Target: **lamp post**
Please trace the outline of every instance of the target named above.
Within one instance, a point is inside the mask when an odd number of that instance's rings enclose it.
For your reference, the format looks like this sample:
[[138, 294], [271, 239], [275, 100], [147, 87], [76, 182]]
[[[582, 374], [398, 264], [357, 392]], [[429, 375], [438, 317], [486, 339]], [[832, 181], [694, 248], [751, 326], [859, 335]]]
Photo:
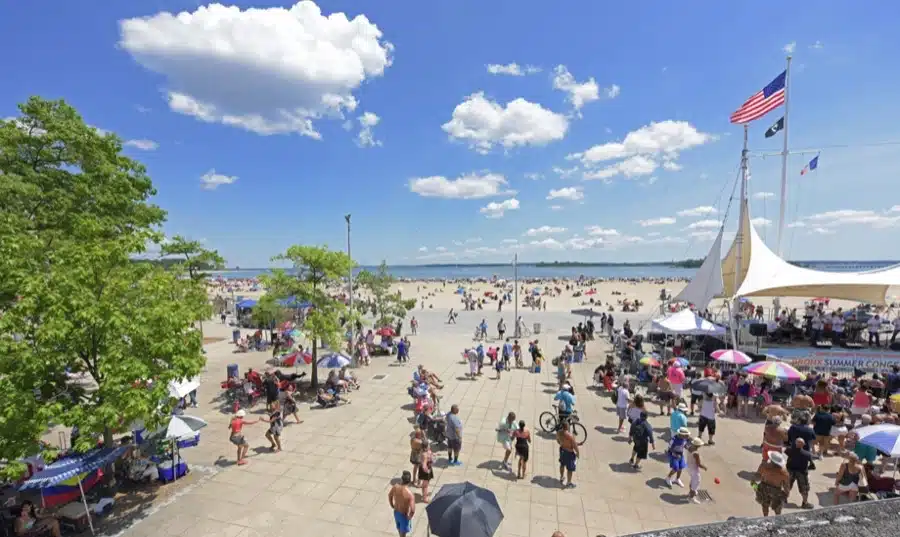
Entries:
[[[346, 214], [344, 218], [345, 218], [347, 229], [347, 254], [352, 262], [351, 249], [351, 214]], [[348, 278], [349, 302], [349, 307], [352, 318], [353, 300], [353, 267], [351, 262]], [[348, 352], [352, 358], [353, 356], [354, 326], [352, 319], [348, 319], [348, 324], [350, 324], [348, 347]]]

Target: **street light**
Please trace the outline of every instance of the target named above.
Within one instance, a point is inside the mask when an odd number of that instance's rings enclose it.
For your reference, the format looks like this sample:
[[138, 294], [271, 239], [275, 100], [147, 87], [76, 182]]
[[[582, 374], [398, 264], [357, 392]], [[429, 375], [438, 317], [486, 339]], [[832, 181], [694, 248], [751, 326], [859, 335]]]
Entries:
[[[351, 214], [346, 214], [344, 217], [346, 222], [347, 230], [347, 254], [352, 263], [351, 248]], [[351, 262], [348, 278], [349, 300], [349, 308], [352, 318], [353, 300], [353, 266]], [[354, 326], [353, 320], [348, 318], [348, 322], [350, 326], [348, 346], [348, 352], [352, 358], [353, 354]]]

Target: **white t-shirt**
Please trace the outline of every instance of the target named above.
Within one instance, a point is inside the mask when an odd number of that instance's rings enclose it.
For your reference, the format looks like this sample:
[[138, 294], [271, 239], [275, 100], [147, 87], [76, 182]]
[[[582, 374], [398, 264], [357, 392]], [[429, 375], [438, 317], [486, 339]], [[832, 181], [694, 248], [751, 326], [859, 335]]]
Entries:
[[843, 331], [844, 325], [844, 321], [843, 317], [835, 314], [832, 318], [832, 330], [839, 333]]
[[715, 398], [711, 399], [704, 398], [701, 405], [700, 416], [710, 420], [715, 420], [716, 416], [715, 409], [716, 411], [716, 405]]
[[881, 324], [881, 320], [873, 317], [867, 321], [868, 331], [872, 333], [878, 332], [880, 328]]
[[619, 387], [617, 391], [617, 408], [627, 408], [628, 406], [629, 391], [623, 387]]

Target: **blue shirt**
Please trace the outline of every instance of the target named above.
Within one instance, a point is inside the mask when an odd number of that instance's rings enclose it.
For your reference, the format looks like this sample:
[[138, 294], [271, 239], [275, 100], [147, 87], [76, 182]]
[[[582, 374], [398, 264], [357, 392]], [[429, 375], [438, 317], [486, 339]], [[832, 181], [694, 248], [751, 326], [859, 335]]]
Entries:
[[575, 398], [572, 394], [567, 391], [560, 391], [555, 395], [554, 400], [556, 401], [560, 401], [560, 409], [565, 412], [570, 412], [574, 409], [575, 403]]
[[479, 358], [484, 358], [485, 354], [484, 348], [483, 345], [479, 345], [476, 349], [477, 354]]
[[398, 349], [398, 354], [401, 355], [405, 355], [407, 350], [405, 342], [402, 340], [400, 340], [397, 345]]
[[670, 420], [670, 428], [673, 434], [676, 435], [678, 430], [683, 427], [687, 427], [688, 419], [684, 412], [676, 410], [672, 414]]
[[446, 427], [446, 438], [452, 440], [457, 440], [461, 439], [462, 429], [461, 421], [456, 414], [450, 413], [446, 416], [447, 429]]
[[502, 351], [504, 356], [511, 356], [512, 354], [512, 344], [511, 344], [507, 342], [503, 346], [503, 351]]

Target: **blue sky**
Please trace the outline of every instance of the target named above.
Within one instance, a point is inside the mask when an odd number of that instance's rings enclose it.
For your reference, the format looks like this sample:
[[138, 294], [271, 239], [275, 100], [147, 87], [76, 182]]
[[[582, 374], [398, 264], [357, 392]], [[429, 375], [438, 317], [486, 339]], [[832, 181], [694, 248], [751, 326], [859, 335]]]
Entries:
[[[517, 251], [521, 260], [638, 261], [704, 256], [726, 207], [739, 159], [742, 129], [727, 123], [730, 113], [784, 69], [786, 47], [794, 52], [789, 124], [791, 148], [823, 148], [817, 172], [801, 177], [799, 171], [814, 154], [791, 156], [784, 254], [793, 259], [892, 259], [900, 228], [899, 145], [867, 145], [900, 139], [897, 60], [900, 44], [894, 21], [900, 19], [900, 5], [859, 6], [847, 2], [793, 3], [773, 12], [731, 2], [653, 3], [566, 2], [554, 8], [532, 1], [380, 2], [241, 2], [230, 8], [174, 0], [66, 2], [6, 2], [0, 10], [0, 42], [7, 50], [4, 82], [0, 87], [0, 118], [16, 115], [15, 105], [33, 94], [69, 100], [93, 126], [120, 134], [130, 155], [146, 164], [159, 193], [155, 201], [170, 213], [165, 232], [201, 239], [224, 255], [230, 266], [267, 267], [269, 258], [295, 242], [345, 247], [344, 213], [353, 214], [353, 256], [361, 263], [505, 262]], [[752, 158], [751, 204], [761, 234], [774, 245], [781, 158]], [[750, 126], [751, 150], [780, 151], [782, 136], [764, 140], [763, 131], [783, 113], [779, 109]]]

